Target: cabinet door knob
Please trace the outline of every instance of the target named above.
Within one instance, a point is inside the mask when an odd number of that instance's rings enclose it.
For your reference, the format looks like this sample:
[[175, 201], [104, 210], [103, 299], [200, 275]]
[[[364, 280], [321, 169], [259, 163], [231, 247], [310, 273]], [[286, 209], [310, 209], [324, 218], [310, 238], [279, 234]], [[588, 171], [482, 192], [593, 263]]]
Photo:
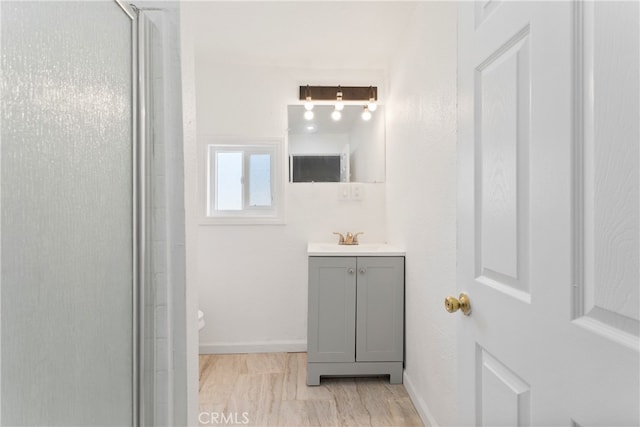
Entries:
[[360, 274], [365, 274], [366, 270], [365, 268], [360, 268], [359, 270]]
[[348, 271], [349, 274], [354, 274], [355, 270], [353, 268], [349, 268]]

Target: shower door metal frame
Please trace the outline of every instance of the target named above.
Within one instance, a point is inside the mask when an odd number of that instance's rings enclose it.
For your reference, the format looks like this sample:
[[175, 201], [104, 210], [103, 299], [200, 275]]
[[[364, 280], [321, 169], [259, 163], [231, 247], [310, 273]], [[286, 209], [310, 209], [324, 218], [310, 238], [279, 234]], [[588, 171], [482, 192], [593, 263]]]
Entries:
[[142, 324], [144, 305], [143, 291], [146, 272], [147, 249], [145, 241], [146, 237], [146, 195], [145, 164], [146, 154], [145, 149], [146, 141], [145, 124], [146, 115], [144, 99], [145, 82], [144, 65], [144, 42], [141, 38], [139, 11], [133, 4], [127, 4], [120, 0], [113, 0], [131, 20], [132, 38], [131, 42], [132, 52], [132, 91], [131, 95], [132, 103], [132, 218], [132, 253], [133, 261], [132, 310], [132, 427], [144, 425], [144, 412], [141, 407], [144, 400], [142, 382], [143, 369], [141, 365], [143, 358], [143, 347]]

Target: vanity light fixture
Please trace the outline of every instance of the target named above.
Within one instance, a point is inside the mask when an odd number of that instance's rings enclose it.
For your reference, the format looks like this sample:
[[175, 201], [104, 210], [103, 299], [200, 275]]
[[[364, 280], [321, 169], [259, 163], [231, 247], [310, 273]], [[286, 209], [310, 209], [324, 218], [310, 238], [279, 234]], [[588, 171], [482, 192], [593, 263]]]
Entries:
[[304, 102], [310, 99], [314, 102], [322, 101], [326, 101], [330, 103], [337, 101], [339, 91], [343, 102], [355, 101], [365, 103], [372, 101], [377, 102], [377, 86], [315, 86], [305, 85], [299, 87], [299, 100]]
[[365, 106], [361, 116], [364, 121], [369, 121], [372, 117], [372, 115], [368, 107], [369, 106]]
[[340, 120], [342, 116], [341, 112], [346, 102], [355, 101], [366, 105], [362, 114], [362, 119], [368, 122], [372, 117], [372, 112], [376, 110], [377, 106], [377, 86], [313, 86], [307, 85], [305, 86], [299, 86], [299, 100], [304, 102], [305, 110], [304, 118], [308, 120], [312, 120], [314, 116], [313, 111], [313, 102], [326, 101], [329, 103], [334, 102], [334, 110], [331, 114], [332, 119], [336, 121]]

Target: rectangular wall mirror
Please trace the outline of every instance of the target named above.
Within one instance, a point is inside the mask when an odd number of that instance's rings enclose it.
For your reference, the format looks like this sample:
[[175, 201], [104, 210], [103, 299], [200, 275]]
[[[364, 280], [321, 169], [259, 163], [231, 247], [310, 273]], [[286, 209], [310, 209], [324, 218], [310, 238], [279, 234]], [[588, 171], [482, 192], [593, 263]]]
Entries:
[[384, 108], [381, 104], [371, 115], [370, 121], [362, 120], [363, 105], [345, 105], [340, 120], [332, 120], [333, 105], [315, 105], [313, 109], [313, 117], [310, 121], [304, 118], [305, 109], [303, 105], [288, 105], [289, 182], [361, 182], [365, 183], [384, 182], [385, 174], [385, 127]]

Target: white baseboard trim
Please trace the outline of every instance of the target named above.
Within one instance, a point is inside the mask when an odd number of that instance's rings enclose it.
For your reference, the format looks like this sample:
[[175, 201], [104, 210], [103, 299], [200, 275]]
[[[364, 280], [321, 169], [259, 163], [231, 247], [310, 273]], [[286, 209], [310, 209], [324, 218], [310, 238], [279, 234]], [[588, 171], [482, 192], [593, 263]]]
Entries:
[[230, 354], [253, 353], [293, 352], [306, 352], [307, 348], [307, 340], [301, 341], [275, 341], [255, 342], [233, 343], [199, 343], [199, 354]]
[[406, 389], [417, 411], [425, 426], [432, 427], [439, 427], [439, 425], [436, 421], [428, 407], [426, 403], [422, 398], [417, 392], [409, 376], [405, 370], [403, 377], [403, 382]]

